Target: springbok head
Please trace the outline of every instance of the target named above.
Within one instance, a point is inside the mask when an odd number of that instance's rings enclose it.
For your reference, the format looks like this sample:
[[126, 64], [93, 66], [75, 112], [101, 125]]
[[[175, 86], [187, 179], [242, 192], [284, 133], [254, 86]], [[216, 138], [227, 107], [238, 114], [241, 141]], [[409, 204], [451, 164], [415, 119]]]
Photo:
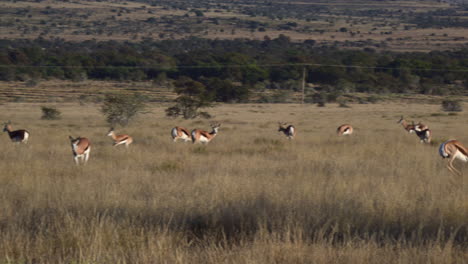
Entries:
[[78, 139], [79, 138], [74, 139], [73, 137], [69, 135], [69, 139], [72, 144], [74, 144]]
[[11, 121], [9, 120], [8, 122], [4, 123], [4, 127], [3, 132], [6, 132], [11, 130]]
[[279, 127], [278, 132], [284, 131], [285, 127], [287, 124], [288, 123], [282, 122], [278, 122]]
[[403, 116], [402, 115], [399, 121], [397, 121], [397, 124], [402, 124], [405, 120]]
[[213, 131], [217, 132], [218, 128], [219, 129], [221, 125], [220, 123], [211, 123], [210, 125], [213, 130]]

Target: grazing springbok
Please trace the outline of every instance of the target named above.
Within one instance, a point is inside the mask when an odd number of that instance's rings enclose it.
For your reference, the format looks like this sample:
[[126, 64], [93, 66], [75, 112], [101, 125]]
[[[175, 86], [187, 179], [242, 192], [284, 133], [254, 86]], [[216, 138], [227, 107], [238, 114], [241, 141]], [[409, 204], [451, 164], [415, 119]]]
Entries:
[[203, 131], [205, 130], [196, 129], [192, 130], [191, 134], [192, 142], [195, 143], [199, 143], [206, 144], [210, 142], [213, 138], [215, 138], [218, 132], [218, 130], [221, 125], [222, 124], [217, 123], [215, 124], [211, 124], [212, 130], [211, 132]]
[[71, 143], [74, 160], [77, 165], [79, 165], [79, 159], [81, 158], [84, 164], [86, 164], [89, 158], [91, 147], [90, 141], [86, 138], [82, 137], [75, 138], [75, 139], [71, 136], [69, 136], [70, 141]]
[[173, 139], [173, 142], [175, 142], [179, 139], [181, 139], [185, 141], [183, 142], [187, 142], [192, 140], [189, 132], [187, 129], [182, 127], [176, 126], [171, 131], [171, 135]]
[[296, 130], [294, 126], [292, 125], [285, 127], [287, 124], [288, 123], [284, 123], [278, 122], [279, 126], [278, 132], [283, 132], [286, 137], [290, 140], [294, 138], [296, 135]]
[[408, 124], [402, 115], [400, 119], [397, 123], [402, 125], [405, 130], [409, 133], [411, 133], [415, 132], [415, 128], [414, 124]]
[[353, 132], [353, 127], [351, 125], [347, 124], [344, 124], [342, 125], [337, 128], [337, 132], [338, 136], [345, 135], [351, 135]]
[[468, 150], [457, 140], [448, 140], [440, 145], [439, 149], [439, 153], [442, 158], [449, 158], [448, 162], [447, 167], [449, 171], [456, 175], [462, 175], [462, 173], [453, 166], [454, 159], [458, 159], [464, 162], [468, 162]]
[[108, 131], [107, 136], [111, 136], [114, 141], [113, 146], [117, 146], [123, 144], [128, 148], [129, 145], [133, 142], [133, 138], [130, 136], [126, 134], [116, 135], [114, 129], [115, 128], [110, 128], [109, 133]]
[[20, 130], [14, 130], [13, 132], [11, 125], [11, 121], [6, 122], [8, 123], [4, 123], [4, 127], [3, 131], [6, 132], [8, 132], [8, 134], [12, 142], [19, 143], [27, 143], [28, 140], [30, 135], [28, 131], [22, 129]]

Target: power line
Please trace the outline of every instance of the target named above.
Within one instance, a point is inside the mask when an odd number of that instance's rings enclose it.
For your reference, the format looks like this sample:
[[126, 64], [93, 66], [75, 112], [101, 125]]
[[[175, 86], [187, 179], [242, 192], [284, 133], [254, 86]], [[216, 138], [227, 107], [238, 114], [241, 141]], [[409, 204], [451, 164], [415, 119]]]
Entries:
[[136, 65], [130, 66], [121, 65], [117, 66], [92, 66], [70, 65], [0, 65], [0, 68], [58, 68], [81, 69], [159, 69], [164, 70], [187, 69], [205, 69], [228, 68], [239, 68], [253, 66], [266, 68], [281, 67], [297, 67], [314, 66], [321, 67], [344, 68], [369, 69], [382, 70], [405, 70], [418, 71], [441, 72], [468, 72], [468, 69], [453, 69], [431, 68], [430, 69], [424, 68], [396, 67], [363, 66], [357, 65], [328, 64], [312, 63], [280, 63], [278, 64], [222, 64], [200, 65], [177, 65], [173, 66], [159, 65], [150, 65], [140, 66]]

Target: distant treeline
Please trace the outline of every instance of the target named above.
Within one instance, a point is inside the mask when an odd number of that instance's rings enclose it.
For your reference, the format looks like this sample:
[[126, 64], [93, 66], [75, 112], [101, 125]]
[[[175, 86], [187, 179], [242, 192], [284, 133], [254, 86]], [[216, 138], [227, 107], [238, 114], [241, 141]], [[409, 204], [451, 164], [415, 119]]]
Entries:
[[183, 76], [191, 78], [204, 84], [222, 85], [227, 86], [226, 90], [233, 95], [217, 95], [218, 100], [225, 101], [235, 100], [245, 96], [251, 89], [274, 89], [299, 90], [304, 68], [306, 72], [306, 82], [315, 84], [328, 91], [385, 93], [386, 92], [410, 92], [432, 94], [463, 93], [468, 87], [468, 49], [456, 51], [436, 51], [428, 53], [412, 52], [407, 53], [377, 52], [371, 49], [351, 50], [315, 46], [315, 41], [306, 41], [302, 43], [291, 42], [287, 36], [281, 36], [275, 39], [266, 39], [262, 41], [248, 40], [212, 40], [195, 38], [182, 40], [146, 41], [137, 43], [112, 41], [102, 42], [91, 41], [79, 42], [66, 42], [60, 39], [52, 40], [0, 40], [0, 81], [24, 81], [56, 78], [78, 81], [86, 79], [105, 80], [154, 80], [155, 82], [168, 83]]

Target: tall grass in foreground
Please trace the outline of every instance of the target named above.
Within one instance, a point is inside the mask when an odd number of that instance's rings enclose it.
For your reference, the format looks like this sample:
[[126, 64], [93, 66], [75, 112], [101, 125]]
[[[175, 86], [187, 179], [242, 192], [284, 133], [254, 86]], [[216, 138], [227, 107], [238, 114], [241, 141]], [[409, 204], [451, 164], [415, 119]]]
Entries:
[[[112, 147], [111, 139], [105, 136], [108, 129], [97, 108], [74, 105], [61, 105], [63, 116], [59, 121], [39, 121], [36, 105], [12, 104], [1, 107], [0, 119], [12, 119], [16, 128], [27, 128], [31, 133], [30, 144], [18, 146], [10, 143], [6, 135], [1, 135], [0, 170], [0, 260], [7, 263], [466, 263], [468, 258], [468, 189], [464, 182], [467, 176], [457, 178], [449, 174], [435, 147], [420, 144], [416, 136], [407, 134], [395, 123], [400, 115], [433, 113], [438, 106], [426, 105], [410, 106], [406, 105], [354, 106], [350, 109], [303, 107], [291, 105], [227, 105], [216, 108], [216, 120], [222, 123], [219, 135], [207, 146], [171, 142], [170, 129], [175, 125], [208, 129], [208, 122], [171, 120], [164, 118], [163, 107], [156, 107], [138, 123], [121, 131], [133, 135], [135, 142], [129, 149]], [[467, 126], [458, 122], [465, 118], [464, 114], [450, 117], [430, 116], [424, 118], [439, 140], [454, 136], [468, 144], [468, 137], [458, 131], [466, 131]], [[77, 167], [73, 163], [67, 136], [87, 136], [92, 142], [91, 158], [87, 166]], [[298, 130], [297, 140], [289, 141], [275, 131], [278, 120], [293, 122]], [[356, 128], [354, 136], [337, 138], [335, 128], [342, 123], [352, 123]]]

